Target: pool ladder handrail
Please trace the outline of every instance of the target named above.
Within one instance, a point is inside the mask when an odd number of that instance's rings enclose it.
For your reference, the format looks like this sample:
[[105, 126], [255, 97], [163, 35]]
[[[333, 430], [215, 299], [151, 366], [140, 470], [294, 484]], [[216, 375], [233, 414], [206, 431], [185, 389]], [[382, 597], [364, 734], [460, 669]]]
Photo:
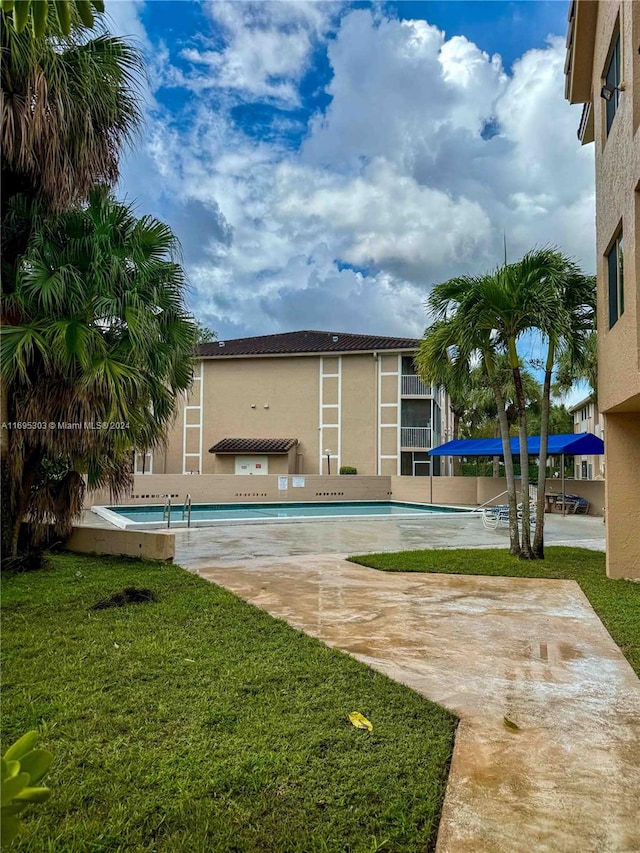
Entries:
[[185, 513], [187, 516], [187, 527], [190, 528], [191, 524], [191, 520], [192, 500], [190, 494], [187, 494], [183, 505], [182, 514], [182, 522], [185, 518]]
[[163, 510], [163, 522], [166, 518], [167, 524], [167, 528], [170, 528], [171, 520], [171, 497], [168, 493], [165, 497], [165, 502]]

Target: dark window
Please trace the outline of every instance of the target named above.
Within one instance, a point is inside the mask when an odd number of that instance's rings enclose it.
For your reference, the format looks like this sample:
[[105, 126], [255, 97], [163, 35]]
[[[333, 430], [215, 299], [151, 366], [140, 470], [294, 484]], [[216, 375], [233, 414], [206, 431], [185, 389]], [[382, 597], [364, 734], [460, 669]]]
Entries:
[[622, 232], [615, 240], [606, 257], [607, 263], [609, 309], [609, 328], [612, 328], [624, 311], [623, 261], [623, 241]]
[[587, 479], [588, 477], [588, 464], [586, 460], [581, 461], [581, 479]]
[[406, 476], [429, 476], [430, 472], [430, 458], [427, 452], [402, 451], [401, 456], [401, 475]]
[[620, 35], [618, 34], [613, 45], [609, 61], [605, 73], [605, 86], [611, 92], [611, 96], [606, 102], [606, 129], [608, 135], [611, 127], [618, 107], [619, 99], [619, 86], [621, 81], [620, 72]]
[[402, 375], [416, 375], [415, 365], [413, 356], [402, 356]]
[[425, 400], [409, 399], [407, 400], [402, 400], [401, 407], [401, 427], [431, 427], [431, 400]]

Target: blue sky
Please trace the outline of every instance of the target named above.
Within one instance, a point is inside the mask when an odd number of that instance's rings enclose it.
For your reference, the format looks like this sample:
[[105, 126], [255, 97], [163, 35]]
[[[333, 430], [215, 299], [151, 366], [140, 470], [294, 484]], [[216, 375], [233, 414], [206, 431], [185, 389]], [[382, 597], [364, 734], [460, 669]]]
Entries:
[[119, 191], [139, 207], [169, 222], [182, 242], [192, 311], [223, 338], [309, 328], [410, 336], [421, 334], [428, 320], [422, 307], [432, 285], [459, 273], [487, 271], [501, 260], [504, 231], [512, 258], [537, 245], [556, 244], [594, 271], [593, 152], [575, 138], [581, 110], [562, 98], [567, 2], [400, 2], [390, 3], [292, 2], [172, 2], [113, 0], [106, 5], [116, 31], [134, 37], [145, 52], [149, 68], [144, 132], [124, 161]]

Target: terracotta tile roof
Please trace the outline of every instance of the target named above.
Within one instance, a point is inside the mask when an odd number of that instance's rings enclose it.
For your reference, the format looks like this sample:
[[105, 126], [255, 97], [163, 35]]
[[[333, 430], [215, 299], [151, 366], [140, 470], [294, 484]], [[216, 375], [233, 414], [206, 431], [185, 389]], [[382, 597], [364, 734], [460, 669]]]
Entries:
[[294, 438], [278, 438], [272, 439], [250, 438], [224, 438], [209, 449], [209, 453], [224, 454], [238, 454], [242, 453], [259, 454], [281, 454], [288, 453], [292, 448], [298, 444], [298, 439]]
[[223, 341], [217, 341], [199, 345], [197, 354], [204, 357], [225, 357], [237, 355], [264, 355], [318, 353], [358, 351], [396, 350], [415, 350], [419, 344], [419, 340], [411, 338], [403, 338], [335, 332], [306, 330]]

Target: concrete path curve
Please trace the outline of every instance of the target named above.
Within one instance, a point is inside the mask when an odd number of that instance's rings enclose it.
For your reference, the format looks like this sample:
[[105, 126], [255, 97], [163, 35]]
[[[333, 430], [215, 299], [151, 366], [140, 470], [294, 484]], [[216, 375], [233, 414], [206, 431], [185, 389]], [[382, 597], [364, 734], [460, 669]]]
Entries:
[[[640, 852], [640, 682], [598, 618], [577, 584], [572, 581], [442, 575], [388, 574], [357, 566], [333, 555], [207, 560], [201, 554], [187, 567], [332, 646], [339, 648], [457, 713], [460, 720], [437, 847], [438, 853], [635, 853]], [[518, 731], [505, 727], [504, 716], [516, 724]]]

